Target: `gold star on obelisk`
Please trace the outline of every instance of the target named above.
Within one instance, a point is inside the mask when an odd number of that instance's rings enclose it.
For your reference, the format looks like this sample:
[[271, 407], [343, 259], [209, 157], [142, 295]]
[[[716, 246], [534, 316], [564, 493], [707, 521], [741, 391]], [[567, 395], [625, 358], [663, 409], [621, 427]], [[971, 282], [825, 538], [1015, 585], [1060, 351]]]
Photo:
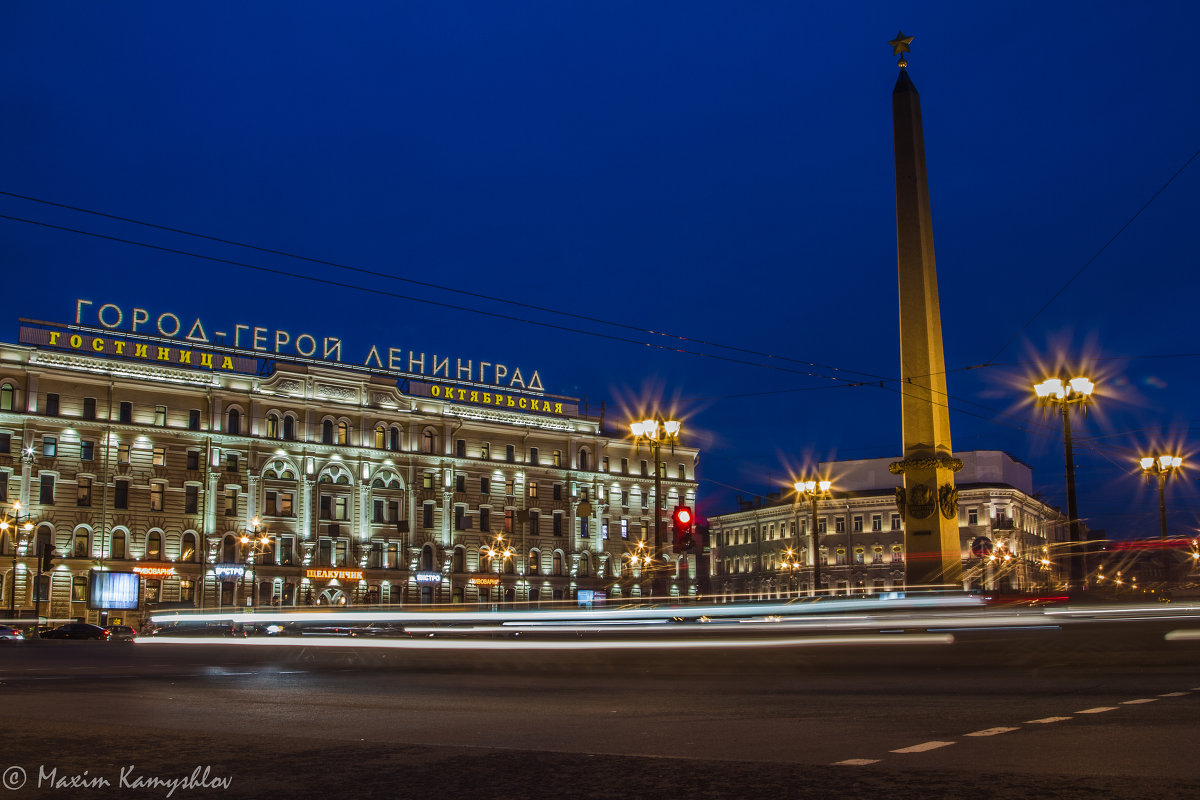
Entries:
[[903, 69], [907, 67], [907, 61], [901, 54], [907, 52], [911, 52], [910, 45], [914, 37], [910, 36], [905, 37], [902, 30], [898, 32], [897, 37], [889, 42], [893, 49], [893, 54], [900, 56], [898, 66]]

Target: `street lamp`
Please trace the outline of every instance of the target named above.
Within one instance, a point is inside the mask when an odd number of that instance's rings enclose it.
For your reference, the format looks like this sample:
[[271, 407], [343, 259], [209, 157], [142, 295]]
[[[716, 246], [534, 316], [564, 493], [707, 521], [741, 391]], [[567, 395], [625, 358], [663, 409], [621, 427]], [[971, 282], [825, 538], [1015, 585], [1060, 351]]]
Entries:
[[1033, 386], [1037, 397], [1037, 404], [1043, 408], [1056, 407], [1060, 412], [1063, 420], [1069, 526], [1069, 585], [1086, 586], [1084, 554], [1081, 550], [1081, 538], [1078, 525], [1078, 515], [1076, 499], [1073, 451], [1070, 421], [1070, 411], [1073, 406], [1085, 411], [1093, 399], [1095, 384], [1086, 377], [1076, 377], [1066, 382], [1058, 378], [1049, 378]]
[[260, 533], [261, 520], [256, 516], [251, 521], [251, 530], [240, 537], [240, 542], [243, 546], [244, 582], [248, 582], [248, 589], [245, 593], [246, 605], [253, 605], [253, 582], [251, 569], [254, 563], [254, 558], [260, 551], [264, 553], [272, 541], [265, 531]]
[[811, 505], [811, 526], [810, 530], [812, 546], [813, 580], [814, 595], [819, 596], [821, 591], [820, 556], [818, 532], [817, 508], [819, 499], [831, 497], [831, 480], [807, 480], [795, 482], [794, 488], [799, 497], [807, 498]]
[[490, 544], [485, 545], [480, 549], [489, 561], [489, 571], [494, 563], [498, 561], [499, 565], [496, 570], [498, 577], [497, 591], [499, 595], [498, 600], [503, 600], [504, 589], [502, 576], [504, 568], [504, 562], [513, 559], [514, 551], [511, 546], [505, 543], [503, 533], [498, 533]]
[[[654, 481], [654, 554], [663, 553], [662, 526], [662, 507], [661, 474], [662, 470], [660, 458], [661, 447], [664, 441], [670, 444], [673, 452], [681, 430], [681, 422], [674, 420], [647, 419], [630, 423], [630, 428], [636, 447], [644, 440], [648, 443], [653, 457]], [[656, 564], [651, 576], [652, 582], [652, 596], [665, 596], [669, 593], [666, 584], [665, 570]]]
[[23, 507], [20, 501], [13, 501], [11, 508], [11, 515], [6, 515], [0, 522], [0, 532], [9, 535], [10, 546], [12, 547], [12, 570], [10, 576], [10, 596], [9, 615], [10, 619], [15, 617], [15, 597], [17, 560], [20, 544], [28, 541], [34, 527], [29, 512], [22, 513]]
[[[1155, 457], [1151, 456], [1141, 458], [1139, 462], [1146, 479], [1157, 481], [1160, 517], [1160, 540], [1164, 548], [1167, 537], [1167, 521], [1165, 501], [1165, 486], [1167, 479], [1182, 468], [1183, 459], [1179, 456], [1162, 454]], [[1164, 583], [1170, 584], [1170, 553], [1164, 549], [1163, 553]]]

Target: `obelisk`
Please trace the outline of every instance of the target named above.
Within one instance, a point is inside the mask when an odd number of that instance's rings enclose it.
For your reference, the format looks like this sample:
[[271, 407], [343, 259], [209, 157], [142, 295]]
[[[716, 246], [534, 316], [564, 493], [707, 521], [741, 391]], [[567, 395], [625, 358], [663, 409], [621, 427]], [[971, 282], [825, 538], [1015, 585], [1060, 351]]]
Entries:
[[896, 490], [897, 507], [904, 520], [905, 556], [907, 587], [961, 588], [961, 550], [954, 473], [963, 467], [952, 452], [933, 235], [919, 95], [908, 74], [904, 54], [912, 40], [901, 33], [891, 42], [901, 70], [893, 91], [893, 107], [899, 300], [903, 449], [903, 460], [891, 465], [891, 472], [903, 475], [903, 487]]

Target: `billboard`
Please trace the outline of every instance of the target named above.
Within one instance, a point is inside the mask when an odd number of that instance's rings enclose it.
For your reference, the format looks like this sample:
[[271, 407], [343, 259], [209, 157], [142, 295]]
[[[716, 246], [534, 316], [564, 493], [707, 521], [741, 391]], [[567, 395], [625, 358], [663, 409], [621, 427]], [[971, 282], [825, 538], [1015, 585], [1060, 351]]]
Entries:
[[140, 597], [140, 576], [133, 572], [114, 572], [94, 570], [90, 572], [88, 608], [92, 610], [132, 610], [138, 608]]

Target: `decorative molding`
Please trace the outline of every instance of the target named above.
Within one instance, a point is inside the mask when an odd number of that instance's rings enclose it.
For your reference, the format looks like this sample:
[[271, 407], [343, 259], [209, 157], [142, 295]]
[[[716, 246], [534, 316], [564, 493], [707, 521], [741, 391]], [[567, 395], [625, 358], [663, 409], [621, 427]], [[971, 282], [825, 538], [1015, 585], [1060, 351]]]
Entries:
[[316, 392], [319, 396], [329, 398], [350, 402], [356, 400], [357, 392], [353, 389], [348, 387], [323, 384], [317, 384]]
[[274, 388], [278, 391], [286, 393], [301, 394], [303, 391], [303, 385], [299, 380], [289, 379], [278, 380]]
[[947, 483], [942, 485], [939, 491], [939, 504], [942, 515], [947, 519], [957, 519], [958, 511], [958, 490], [951, 484]]
[[960, 471], [964, 465], [961, 459], [945, 456], [934, 456], [936, 457], [911, 458], [889, 464], [889, 471], [893, 474], [902, 474], [909, 471], [943, 468], [955, 472]]

